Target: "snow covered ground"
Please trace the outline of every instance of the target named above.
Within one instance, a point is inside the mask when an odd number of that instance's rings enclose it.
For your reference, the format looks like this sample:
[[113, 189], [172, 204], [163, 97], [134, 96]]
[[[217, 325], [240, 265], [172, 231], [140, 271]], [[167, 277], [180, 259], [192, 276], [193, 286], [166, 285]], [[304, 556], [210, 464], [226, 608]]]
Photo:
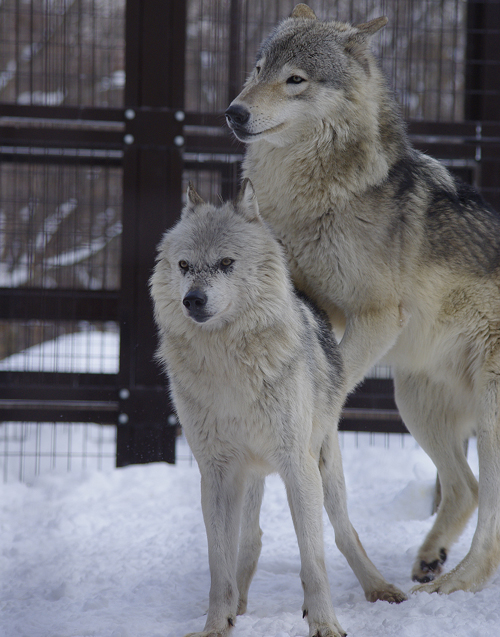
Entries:
[[[0, 637], [182, 637], [185, 633], [202, 629], [208, 604], [209, 576], [205, 531], [200, 509], [199, 473], [184, 440], [179, 441], [177, 466], [159, 464], [113, 469], [114, 428], [74, 424], [6, 423], [0, 441], [0, 468], [9, 481], [0, 485]], [[409, 575], [416, 552], [433, 520], [430, 514], [436, 469], [410, 437], [343, 433], [341, 437], [351, 517], [371, 558], [388, 579], [408, 592], [412, 585]], [[335, 545], [333, 531], [325, 515], [325, 549], [333, 599], [339, 621], [351, 637], [500, 637], [500, 571], [480, 594], [457, 593], [447, 596], [412, 595], [408, 601], [398, 606], [366, 602], [360, 585]], [[238, 619], [233, 637], [306, 637], [308, 624], [301, 617], [302, 593], [299, 578], [299, 554], [283, 485], [276, 475], [268, 479], [261, 520], [264, 544], [258, 570], [251, 586], [248, 613]], [[1, 369], [116, 372], [118, 344], [117, 334], [87, 334], [64, 336], [0, 362]], [[449, 557], [447, 567], [452, 567], [467, 553], [477, 520], [475, 515]], [[478, 472], [475, 441], [470, 441], [469, 458], [473, 471]], [[25, 483], [16, 481], [21, 474]]]
[[[182, 637], [185, 633], [202, 629], [208, 602], [209, 578], [206, 540], [200, 507], [199, 474], [196, 464], [183, 459], [175, 466], [156, 464], [103, 471], [44, 474], [29, 485], [15, 482], [0, 485], [0, 636], [8, 637]], [[344, 434], [343, 451], [351, 517], [371, 558], [387, 577], [407, 592], [411, 587], [409, 575], [417, 548], [433, 522], [430, 512], [435, 473], [432, 463], [408, 436], [403, 447], [398, 437], [388, 447], [366, 445], [366, 438]], [[500, 573], [478, 594], [458, 592], [446, 597], [425, 594], [413, 595], [404, 604], [367, 603], [355, 577], [335, 545], [333, 532], [325, 516], [325, 539], [328, 570], [337, 617], [350, 637], [494, 637], [500, 635]], [[298, 551], [283, 485], [276, 475], [268, 479], [262, 514], [263, 550], [250, 593], [248, 614], [238, 618], [233, 637], [294, 637], [307, 635], [307, 626], [301, 615], [302, 596], [300, 583]], [[467, 552], [476, 522], [475, 516], [450, 554], [448, 568], [457, 563]], [[476, 445], [471, 441], [468, 459], [477, 474]], [[179, 456], [188, 455], [181, 441]]]

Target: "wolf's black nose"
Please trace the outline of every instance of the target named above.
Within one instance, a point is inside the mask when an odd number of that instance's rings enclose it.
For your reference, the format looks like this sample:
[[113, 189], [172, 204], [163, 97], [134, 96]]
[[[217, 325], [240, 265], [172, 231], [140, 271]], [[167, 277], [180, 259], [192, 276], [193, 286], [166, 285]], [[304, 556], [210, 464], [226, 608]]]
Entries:
[[200, 290], [194, 289], [187, 293], [182, 302], [185, 307], [192, 312], [198, 310], [202, 308], [206, 305], [207, 300], [207, 296]]
[[186, 308], [190, 317], [191, 318], [198, 323], [202, 323], [208, 320], [210, 316], [206, 306], [208, 299], [205, 293], [198, 289], [193, 289], [185, 295], [182, 301], [183, 304]]
[[225, 115], [229, 124], [232, 124], [238, 126], [242, 126], [247, 123], [250, 117], [250, 113], [245, 107], [238, 105], [232, 105], [225, 111]]

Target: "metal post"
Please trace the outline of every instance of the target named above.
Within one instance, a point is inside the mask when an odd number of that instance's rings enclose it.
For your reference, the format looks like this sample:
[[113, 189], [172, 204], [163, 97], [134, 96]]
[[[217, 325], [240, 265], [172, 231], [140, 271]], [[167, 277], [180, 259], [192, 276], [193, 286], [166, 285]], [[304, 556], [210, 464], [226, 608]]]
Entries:
[[124, 156], [124, 188], [120, 370], [120, 408], [117, 441], [117, 466], [163, 460], [175, 462], [175, 428], [163, 374], [153, 360], [157, 342], [148, 283], [154, 264], [157, 245], [163, 233], [178, 217], [181, 208], [184, 83], [184, 66], [186, 3], [182, 0], [129, 0], [127, 4], [126, 25], [127, 39]]
[[[487, 122], [500, 122], [500, 3], [481, 0], [469, 0], [467, 4], [467, 38], [466, 61], [466, 90], [465, 115], [466, 119], [476, 121], [480, 127], [480, 134], [488, 136]], [[500, 211], [500, 194], [498, 190], [498, 150], [491, 145], [483, 145], [481, 149], [481, 190], [487, 201]]]

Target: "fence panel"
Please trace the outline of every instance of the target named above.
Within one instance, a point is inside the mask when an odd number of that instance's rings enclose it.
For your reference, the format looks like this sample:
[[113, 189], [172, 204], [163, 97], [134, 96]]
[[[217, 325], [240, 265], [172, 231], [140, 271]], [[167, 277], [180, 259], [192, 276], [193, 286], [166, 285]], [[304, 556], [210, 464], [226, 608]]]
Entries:
[[[116, 445], [116, 464], [174, 459], [176, 423], [160, 371], [152, 360], [156, 339], [147, 285], [161, 233], [176, 221], [189, 179], [206, 199], [229, 198], [236, 193], [244, 147], [235, 141], [225, 126], [223, 111], [239, 90], [252, 66], [259, 43], [294, 6], [294, 0], [105, 0], [3, 1], [0, 5], [0, 415], [0, 457], [12, 468], [15, 458], [35, 458], [39, 472], [45, 461], [60, 466], [59, 443], [71, 466], [71, 453], [85, 464], [92, 455], [109, 458], [109, 447], [89, 447], [74, 427], [104, 427], [106, 444]], [[457, 0], [338, 0], [309, 0], [318, 17], [360, 22], [385, 14], [390, 23], [373, 39], [373, 46], [404, 110], [413, 144], [441, 160], [463, 178], [479, 187], [487, 200], [500, 209], [499, 169], [500, 165], [500, 3]], [[391, 373], [379, 367], [346, 405], [342, 428], [380, 432], [404, 431], [394, 403]], [[78, 440], [86, 452], [77, 452], [73, 443]]]

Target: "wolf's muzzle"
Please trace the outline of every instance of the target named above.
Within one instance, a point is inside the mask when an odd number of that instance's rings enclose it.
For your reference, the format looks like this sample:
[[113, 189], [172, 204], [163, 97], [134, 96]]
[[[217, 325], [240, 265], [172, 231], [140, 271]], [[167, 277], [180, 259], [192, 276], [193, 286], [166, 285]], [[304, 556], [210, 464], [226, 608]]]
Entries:
[[225, 112], [226, 119], [228, 124], [231, 128], [238, 128], [243, 127], [247, 123], [250, 118], [250, 113], [245, 107], [235, 104], [237, 105], [231, 105]]
[[206, 304], [208, 299], [205, 293], [197, 289], [193, 289], [186, 294], [182, 302], [184, 306], [188, 311], [190, 317], [197, 322], [204, 322], [208, 320], [209, 316], [206, 310]]

